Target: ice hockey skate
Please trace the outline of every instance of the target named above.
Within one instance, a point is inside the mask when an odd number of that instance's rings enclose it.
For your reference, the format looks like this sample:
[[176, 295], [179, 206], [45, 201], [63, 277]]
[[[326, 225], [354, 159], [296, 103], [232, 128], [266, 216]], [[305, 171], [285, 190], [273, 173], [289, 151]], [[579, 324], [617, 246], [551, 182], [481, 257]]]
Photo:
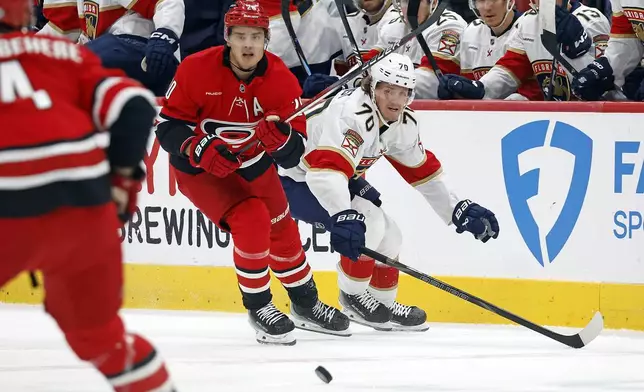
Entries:
[[340, 336], [351, 336], [350, 325], [350, 321], [348, 317], [337, 309], [318, 300], [316, 304], [311, 308], [306, 308], [293, 303], [291, 305], [291, 314], [296, 328], [316, 332]]
[[425, 311], [415, 306], [411, 306], [400, 304], [396, 300], [391, 308], [392, 316], [391, 322], [392, 330], [397, 331], [415, 331], [420, 332], [429, 330], [429, 326], [426, 322], [427, 316]]
[[352, 295], [346, 293], [341, 290], [339, 301], [342, 308], [341, 312], [348, 316], [351, 321], [373, 328], [380, 331], [391, 331], [393, 327], [391, 323], [392, 315], [392, 311], [374, 297], [366, 289], [362, 294]]
[[278, 309], [277, 309], [272, 302], [259, 309], [248, 311], [250, 325], [256, 330], [256, 340], [260, 343], [264, 344], [285, 345], [296, 345], [296, 340], [293, 333], [294, 327], [294, 323], [289, 317]]

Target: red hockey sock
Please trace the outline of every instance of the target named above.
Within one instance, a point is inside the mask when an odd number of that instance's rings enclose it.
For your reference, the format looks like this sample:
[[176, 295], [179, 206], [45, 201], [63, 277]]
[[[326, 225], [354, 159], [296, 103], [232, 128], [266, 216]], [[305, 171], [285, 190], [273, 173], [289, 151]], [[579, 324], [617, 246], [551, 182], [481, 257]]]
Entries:
[[270, 216], [265, 204], [257, 198], [250, 198], [235, 206], [227, 215], [225, 219], [231, 230], [234, 246], [233, 259], [235, 266], [239, 287], [242, 293], [243, 304], [248, 309], [258, 309], [269, 303], [272, 298], [270, 290], [270, 275], [268, 269], [270, 249]]

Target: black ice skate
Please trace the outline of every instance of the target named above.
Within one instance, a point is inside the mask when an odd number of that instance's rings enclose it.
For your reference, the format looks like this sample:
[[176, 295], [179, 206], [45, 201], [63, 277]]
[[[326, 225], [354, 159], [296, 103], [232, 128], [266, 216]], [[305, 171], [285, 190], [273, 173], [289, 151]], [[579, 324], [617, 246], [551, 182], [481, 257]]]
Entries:
[[417, 331], [421, 332], [429, 329], [429, 326], [426, 322], [427, 316], [425, 311], [415, 306], [409, 306], [394, 302], [394, 303], [391, 309], [392, 313], [392, 317], [391, 324], [394, 331]]
[[312, 308], [301, 307], [293, 303], [291, 305], [291, 314], [296, 328], [322, 333], [341, 336], [351, 336], [351, 332], [349, 329], [350, 321], [348, 317], [335, 308], [325, 304], [319, 300]]
[[392, 326], [390, 322], [392, 316], [392, 311], [376, 299], [366, 289], [362, 294], [354, 295], [349, 295], [341, 290], [339, 301], [342, 307], [342, 312], [349, 317], [351, 321], [382, 331], [392, 331]]
[[260, 309], [248, 310], [249, 318], [249, 322], [256, 331], [256, 340], [260, 343], [265, 344], [288, 345], [292, 345], [296, 344], [296, 340], [292, 332], [294, 329], [294, 323], [271, 302]]

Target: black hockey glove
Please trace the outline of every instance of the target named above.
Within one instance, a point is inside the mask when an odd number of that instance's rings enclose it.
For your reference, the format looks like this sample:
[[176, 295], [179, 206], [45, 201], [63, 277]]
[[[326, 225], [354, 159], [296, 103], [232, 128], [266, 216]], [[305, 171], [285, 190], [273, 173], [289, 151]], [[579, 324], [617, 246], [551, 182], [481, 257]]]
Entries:
[[478, 100], [483, 99], [485, 93], [485, 89], [482, 83], [477, 81], [473, 81], [460, 75], [452, 74], [447, 74], [445, 77], [445, 83], [440, 83], [438, 89], [438, 98], [442, 100], [461, 99], [473, 99]]
[[614, 88], [614, 78], [612, 68], [606, 57], [601, 57], [590, 63], [586, 68], [578, 72], [577, 76], [572, 80], [572, 87], [573, 93], [581, 99], [587, 101], [598, 101], [604, 93]]
[[145, 53], [145, 60], [144, 70], [154, 78], [170, 81], [174, 75], [178, 66], [179, 62], [174, 54], [179, 45], [179, 39], [175, 33], [171, 30], [166, 28], [159, 28], [152, 33], [149, 37]]
[[460, 234], [467, 231], [473, 234], [476, 239], [486, 243], [490, 238], [497, 239], [499, 232], [499, 227], [498, 222], [493, 212], [467, 199], [458, 203], [455, 208], [452, 215], [452, 221], [456, 226], [456, 232]]
[[319, 93], [339, 80], [338, 76], [333, 76], [322, 74], [313, 74], [308, 76], [303, 85], [303, 91], [302, 98], [311, 98], [315, 96]]
[[333, 249], [342, 255], [351, 259], [357, 261], [361, 253], [361, 248], [365, 246], [365, 236], [366, 228], [364, 215], [357, 212], [356, 210], [349, 209], [340, 212], [334, 215], [330, 218], [331, 225], [330, 232], [330, 242]]
[[557, 42], [562, 45], [562, 53], [572, 59], [578, 58], [588, 52], [592, 44], [592, 40], [587, 33], [577, 17], [557, 4], [555, 11], [556, 34]]
[[350, 179], [348, 185], [351, 198], [352, 201], [356, 195], [364, 199], [369, 201], [378, 207], [382, 206], [382, 202], [380, 199], [380, 192], [375, 189], [370, 183], [368, 183], [364, 177], [355, 177]]

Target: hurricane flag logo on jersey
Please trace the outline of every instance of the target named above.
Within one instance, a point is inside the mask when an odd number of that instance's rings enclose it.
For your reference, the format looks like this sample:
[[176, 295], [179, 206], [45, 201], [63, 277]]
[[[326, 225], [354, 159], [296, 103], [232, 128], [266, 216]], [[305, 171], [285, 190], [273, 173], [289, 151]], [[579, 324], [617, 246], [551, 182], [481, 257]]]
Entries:
[[[566, 123], [546, 120], [542, 120], [525, 124], [508, 133], [502, 140], [502, 163], [506, 190], [510, 206], [519, 231], [525, 243], [537, 261], [544, 267], [545, 260], [551, 263], [558, 256], [572, 233], [582, 209], [590, 177], [593, 147], [593, 140], [580, 130]], [[556, 211], [560, 206], [560, 211], [549, 231], [544, 226], [537, 223], [531, 209], [539, 206], [538, 201], [545, 202], [547, 212]], [[554, 189], [561, 185], [562, 177], [566, 183], [570, 171], [569, 181], [563, 203], [556, 199], [549, 197], [563, 189]], [[543, 148], [548, 150], [536, 154], [528, 153], [523, 159], [521, 155], [531, 150]], [[574, 162], [571, 168], [564, 168], [562, 162]], [[561, 151], [570, 155], [562, 156]], [[540, 198], [533, 198], [541, 193]], [[529, 165], [528, 169], [521, 167]]]

